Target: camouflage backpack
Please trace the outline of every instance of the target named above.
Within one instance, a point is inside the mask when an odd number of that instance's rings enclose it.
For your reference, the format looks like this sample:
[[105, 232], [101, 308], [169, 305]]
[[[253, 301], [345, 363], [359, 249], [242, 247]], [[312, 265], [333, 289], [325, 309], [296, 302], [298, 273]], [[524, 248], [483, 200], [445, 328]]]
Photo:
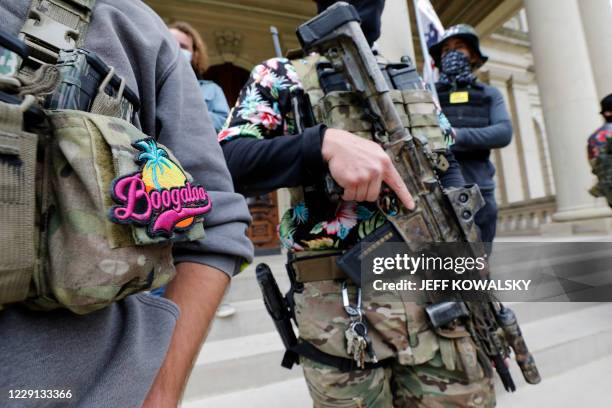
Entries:
[[[35, 25], [28, 18], [20, 35], [30, 52], [30, 59], [24, 59], [19, 71], [0, 75], [0, 215], [0, 306], [20, 302], [39, 310], [66, 308], [80, 314], [92, 312], [134, 293], [159, 287], [169, 282], [174, 275], [172, 241], [198, 239], [204, 236], [202, 218], [212, 207], [205, 188], [195, 183], [170, 150], [129, 123], [134, 111], [125, 98], [125, 84], [110, 67], [92, 96], [87, 112], [71, 109], [44, 110], [37, 106], [72, 106], [63, 102], [71, 94], [78, 105], [82, 102], [77, 96], [87, 96], [86, 83], [74, 82], [74, 76], [92, 65], [56, 64], [60, 60], [81, 45], [93, 5], [93, 0], [68, 0], [53, 2], [33, 0], [30, 12], [40, 22]], [[5, 50], [0, 56], [0, 61], [17, 60], [13, 68], [20, 67], [21, 58]], [[65, 44], [76, 32], [78, 40]], [[93, 71], [86, 73], [89, 80]]]

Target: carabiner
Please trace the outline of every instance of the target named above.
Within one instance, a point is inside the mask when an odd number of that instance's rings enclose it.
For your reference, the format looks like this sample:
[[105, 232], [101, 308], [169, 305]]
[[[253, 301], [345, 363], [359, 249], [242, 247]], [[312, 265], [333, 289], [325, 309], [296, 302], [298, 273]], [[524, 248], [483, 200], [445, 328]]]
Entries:
[[354, 306], [350, 304], [348, 292], [348, 286], [345, 280], [342, 284], [342, 293], [343, 307], [347, 314], [352, 318], [356, 318], [361, 319], [362, 317], [362, 312], [361, 308], [362, 304], [361, 288], [357, 288], [357, 302]]

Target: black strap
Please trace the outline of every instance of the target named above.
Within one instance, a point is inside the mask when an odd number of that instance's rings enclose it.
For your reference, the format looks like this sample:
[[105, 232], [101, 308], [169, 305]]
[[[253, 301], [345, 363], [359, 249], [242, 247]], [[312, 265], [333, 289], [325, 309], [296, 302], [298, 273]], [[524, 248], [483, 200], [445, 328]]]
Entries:
[[301, 356], [322, 364], [334, 367], [344, 373], [348, 372], [375, 369], [377, 368], [386, 367], [391, 363], [391, 359], [387, 359], [374, 363], [366, 362], [363, 368], [358, 367], [357, 363], [351, 359], [334, 356], [321, 351], [308, 342], [301, 340], [298, 344], [285, 352], [281, 365], [286, 368], [291, 369], [294, 364], [299, 364], [299, 356]]

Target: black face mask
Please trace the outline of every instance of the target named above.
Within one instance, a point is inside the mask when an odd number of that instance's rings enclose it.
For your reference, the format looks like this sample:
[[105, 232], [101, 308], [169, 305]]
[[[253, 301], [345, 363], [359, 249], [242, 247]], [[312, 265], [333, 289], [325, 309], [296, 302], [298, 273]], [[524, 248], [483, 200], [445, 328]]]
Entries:
[[[385, 5], [385, 0], [345, 0], [356, 8], [360, 16], [362, 29], [370, 46], [380, 37], [381, 31], [381, 18]], [[322, 12], [339, 0], [324, 0], [317, 2], [318, 8], [318, 13]]]
[[450, 50], [441, 58], [441, 74], [438, 82], [449, 85], [454, 83], [459, 84], [471, 84], [476, 82], [476, 76], [473, 74], [470, 62], [467, 56], [458, 50]]

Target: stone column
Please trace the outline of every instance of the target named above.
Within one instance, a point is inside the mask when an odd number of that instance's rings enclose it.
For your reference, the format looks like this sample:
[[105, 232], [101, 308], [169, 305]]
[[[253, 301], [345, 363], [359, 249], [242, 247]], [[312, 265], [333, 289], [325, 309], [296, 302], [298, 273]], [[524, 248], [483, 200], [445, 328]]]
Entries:
[[531, 106], [529, 94], [528, 83], [518, 76], [515, 76], [509, 84], [508, 92], [513, 96], [510, 98], [514, 104], [513, 108], [516, 116], [514, 124], [515, 133], [520, 136], [521, 141], [519, 154], [524, 165], [524, 178], [526, 195], [525, 199], [532, 199], [545, 196], [544, 176], [542, 170], [540, 159], [538, 142], [536, 136], [533, 120], [531, 113]]
[[514, 114], [513, 103], [515, 101], [510, 100], [508, 92], [508, 76], [500, 77], [496, 72], [491, 72], [490, 85], [498, 89], [504, 97], [506, 107], [513, 120], [514, 132], [512, 142], [507, 146], [500, 150], [500, 156], [504, 169], [506, 194], [509, 203], [518, 202], [525, 200], [529, 198], [525, 193], [526, 187], [526, 177], [524, 168], [519, 157], [522, 153], [518, 147], [520, 144], [520, 134], [516, 129], [517, 118]]
[[525, 0], [537, 80], [541, 96], [554, 174], [558, 209], [553, 218], [556, 221], [574, 221], [608, 216], [612, 214], [603, 201], [592, 198], [587, 191], [592, 185], [593, 181], [586, 155], [586, 138], [602, 123], [598, 111], [598, 100], [590, 57], [583, 25], [579, 11], [578, 0]]
[[[401, 57], [405, 55], [410, 56], [414, 63], [415, 60], [411, 28], [411, 24], [407, 1], [394, 0], [386, 2], [382, 17], [381, 36], [377, 42], [377, 46], [382, 55], [392, 62], [399, 62]], [[415, 30], [415, 36], [417, 35]]]
[[580, 13], [592, 65], [592, 69], [599, 100], [612, 92], [612, 51], [610, 48], [610, 42], [612, 38], [612, 2], [609, 0], [578, 0]]

